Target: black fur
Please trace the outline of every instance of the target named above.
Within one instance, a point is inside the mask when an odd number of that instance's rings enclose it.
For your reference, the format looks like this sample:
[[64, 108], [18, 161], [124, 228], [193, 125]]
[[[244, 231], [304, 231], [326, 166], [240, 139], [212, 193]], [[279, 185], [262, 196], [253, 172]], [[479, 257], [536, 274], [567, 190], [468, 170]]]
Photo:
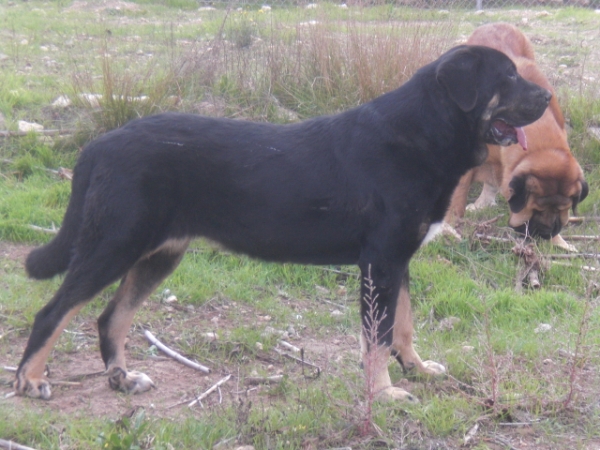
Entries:
[[[124, 277], [133, 268], [162, 278], [180, 261], [174, 257], [164, 272], [153, 253], [169, 240], [205, 236], [232, 250], [266, 260], [312, 264], [358, 264], [364, 277], [370, 272], [376, 290], [378, 310], [387, 312], [379, 330], [380, 342], [390, 345], [396, 298], [407, 277], [409, 260], [421, 243], [431, 223], [442, 222], [453, 190], [462, 175], [485, 158], [490, 123], [497, 118], [519, 127], [540, 118], [550, 98], [547, 91], [519, 77], [512, 62], [500, 52], [489, 48], [460, 46], [447, 52], [438, 60], [420, 69], [410, 81], [396, 90], [349, 111], [289, 125], [278, 125], [169, 113], [136, 120], [95, 140], [84, 150], [74, 170], [72, 196], [60, 232], [52, 242], [30, 253], [25, 268], [33, 278], [47, 278], [67, 270], [65, 281], [51, 302], [38, 314], [17, 376], [23, 386], [22, 367], [44, 344], [68, 310], [98, 294], [106, 286]], [[101, 335], [102, 356], [107, 365], [113, 352], [111, 338]], [[101, 328], [110, 320], [114, 304], [102, 315]], [[498, 94], [499, 102], [490, 112], [489, 103]], [[156, 267], [142, 269], [141, 260], [148, 266], [157, 261]]]

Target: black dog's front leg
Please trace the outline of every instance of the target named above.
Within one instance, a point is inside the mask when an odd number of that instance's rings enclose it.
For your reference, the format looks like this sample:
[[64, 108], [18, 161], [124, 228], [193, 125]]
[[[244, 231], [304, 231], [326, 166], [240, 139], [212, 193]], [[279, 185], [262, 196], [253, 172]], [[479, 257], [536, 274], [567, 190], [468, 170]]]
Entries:
[[409, 291], [408, 262], [399, 264], [385, 264], [370, 262], [361, 267], [362, 280], [361, 295], [361, 311], [362, 323], [361, 344], [363, 364], [367, 380], [373, 393], [381, 399], [390, 400], [418, 401], [413, 395], [403, 389], [392, 386], [388, 368], [389, 356], [394, 355], [406, 371], [414, 369], [420, 372], [431, 375], [445, 374], [445, 367], [432, 361], [422, 361], [413, 347], [413, 325]]

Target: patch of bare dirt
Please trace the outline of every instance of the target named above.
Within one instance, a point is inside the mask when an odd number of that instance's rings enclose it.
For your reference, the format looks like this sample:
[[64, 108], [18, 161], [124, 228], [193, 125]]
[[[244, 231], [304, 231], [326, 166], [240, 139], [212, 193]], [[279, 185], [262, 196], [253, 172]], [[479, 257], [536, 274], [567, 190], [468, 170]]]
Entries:
[[36, 247], [29, 245], [17, 244], [8, 242], [4, 242], [0, 241], [0, 259], [6, 259], [12, 261], [24, 263], [26, 257], [32, 249]]
[[[135, 408], [144, 408], [156, 417], [177, 417], [183, 414], [202, 414], [202, 409], [244, 400], [268, 402], [267, 392], [274, 387], [267, 384], [245, 384], [246, 377], [286, 375], [294, 384], [322, 382], [324, 377], [333, 373], [341, 377], [346, 369], [359, 371], [358, 340], [353, 336], [332, 333], [323, 339], [297, 334], [281, 337], [294, 346], [304, 350], [303, 355], [278, 345], [279, 350], [292, 357], [287, 357], [274, 350], [249, 351], [228, 338], [229, 330], [239, 327], [240, 316], [256, 321], [259, 329], [270, 329], [277, 333], [283, 331], [270, 326], [270, 318], [253, 310], [247, 305], [240, 305], [228, 299], [220, 299], [196, 309], [192, 314], [182, 305], [167, 305], [149, 301], [142, 316], [147, 318], [151, 309], [155, 329], [150, 325], [144, 324], [165, 344], [186, 356], [183, 341], [201, 340], [204, 333], [216, 330], [220, 339], [210, 345], [215, 354], [214, 360], [197, 361], [211, 369], [211, 373], [207, 375], [179, 363], [159, 352], [149, 355], [150, 344], [145, 338], [139, 325], [131, 330], [127, 347], [128, 368], [146, 373], [154, 382], [157, 388], [143, 394], [130, 396], [112, 391], [108, 385], [98, 347], [95, 317], [81, 315], [73, 320], [55, 347], [49, 362], [49, 378], [53, 384], [53, 397], [48, 401], [11, 396], [14, 372], [0, 370], [0, 404], [40, 412], [48, 410], [65, 414], [83, 414], [116, 419]], [[0, 368], [16, 366], [25, 347], [29, 330], [11, 330], [0, 320], [0, 336], [7, 352], [0, 352]], [[230, 380], [191, 409], [186, 405], [228, 374], [232, 375]], [[298, 311], [304, 312], [304, 303], [311, 303], [313, 309], [320, 308], [326, 315], [332, 307], [322, 303], [305, 300], [298, 303]], [[302, 357], [313, 365], [302, 365]], [[317, 370], [314, 366], [320, 367], [321, 375], [315, 377]]]

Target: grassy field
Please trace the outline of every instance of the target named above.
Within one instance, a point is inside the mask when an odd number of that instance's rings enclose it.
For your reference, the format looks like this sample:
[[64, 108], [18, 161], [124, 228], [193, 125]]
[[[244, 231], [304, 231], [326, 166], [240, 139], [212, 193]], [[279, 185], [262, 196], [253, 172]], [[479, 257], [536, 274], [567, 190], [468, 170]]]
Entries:
[[[196, 1], [0, 2], [0, 133], [0, 176], [0, 438], [40, 449], [232, 449], [245, 444], [260, 449], [396, 448], [401, 449], [600, 449], [600, 239], [573, 240], [575, 235], [599, 236], [600, 142], [591, 135], [600, 124], [600, 15], [589, 9], [526, 9], [474, 11], [415, 10], [384, 5], [361, 9], [324, 3], [315, 8], [198, 9]], [[88, 305], [63, 334], [48, 363], [55, 396], [48, 402], [11, 396], [11, 383], [35, 315], [61, 283], [59, 279], [38, 283], [26, 279], [22, 262], [29, 249], [52, 236], [30, 225], [48, 229], [60, 225], [70, 192], [68, 174], [85, 142], [138, 116], [169, 110], [283, 123], [349, 108], [399, 86], [419, 67], [466, 38], [480, 24], [503, 20], [519, 25], [535, 44], [538, 61], [556, 89], [570, 127], [570, 142], [590, 185], [590, 195], [578, 208], [585, 221], [564, 230], [563, 236], [580, 250], [570, 256], [540, 240], [533, 249], [542, 262], [541, 289], [533, 290], [520, 282], [524, 264], [511, 250], [523, 241], [506, 227], [508, 206], [501, 198], [498, 206], [466, 215], [461, 241], [444, 236], [422, 249], [411, 262], [411, 287], [416, 333], [415, 347], [423, 357], [446, 365], [449, 376], [435, 380], [416, 377], [391, 365], [393, 381], [421, 399], [418, 405], [375, 403], [371, 411], [359, 362], [358, 270], [354, 267], [314, 267], [268, 264], [216, 250], [206, 242], [196, 241], [180, 266], [138, 314], [127, 345], [130, 366], [151, 376], [158, 388], [136, 397], [111, 392], [102, 371], [95, 321], [115, 287]], [[143, 337], [144, 328], [187, 357], [212, 368], [207, 376], [165, 357]], [[19, 120], [44, 126], [45, 134], [19, 133]], [[230, 379], [192, 408], [186, 405], [230, 374]], [[255, 378], [277, 377], [277, 382], [256, 384]], [[497, 223], [480, 225], [501, 215]], [[281, 341], [302, 350], [294, 352]]]

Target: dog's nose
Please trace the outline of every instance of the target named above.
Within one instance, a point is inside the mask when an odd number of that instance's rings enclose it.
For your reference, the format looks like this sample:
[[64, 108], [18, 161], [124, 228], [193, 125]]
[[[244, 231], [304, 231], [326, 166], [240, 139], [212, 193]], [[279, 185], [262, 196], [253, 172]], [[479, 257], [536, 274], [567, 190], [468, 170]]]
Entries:
[[549, 103], [552, 97], [552, 93], [549, 90], [545, 89], [543, 90], [545, 91], [544, 98], [547, 103]]

